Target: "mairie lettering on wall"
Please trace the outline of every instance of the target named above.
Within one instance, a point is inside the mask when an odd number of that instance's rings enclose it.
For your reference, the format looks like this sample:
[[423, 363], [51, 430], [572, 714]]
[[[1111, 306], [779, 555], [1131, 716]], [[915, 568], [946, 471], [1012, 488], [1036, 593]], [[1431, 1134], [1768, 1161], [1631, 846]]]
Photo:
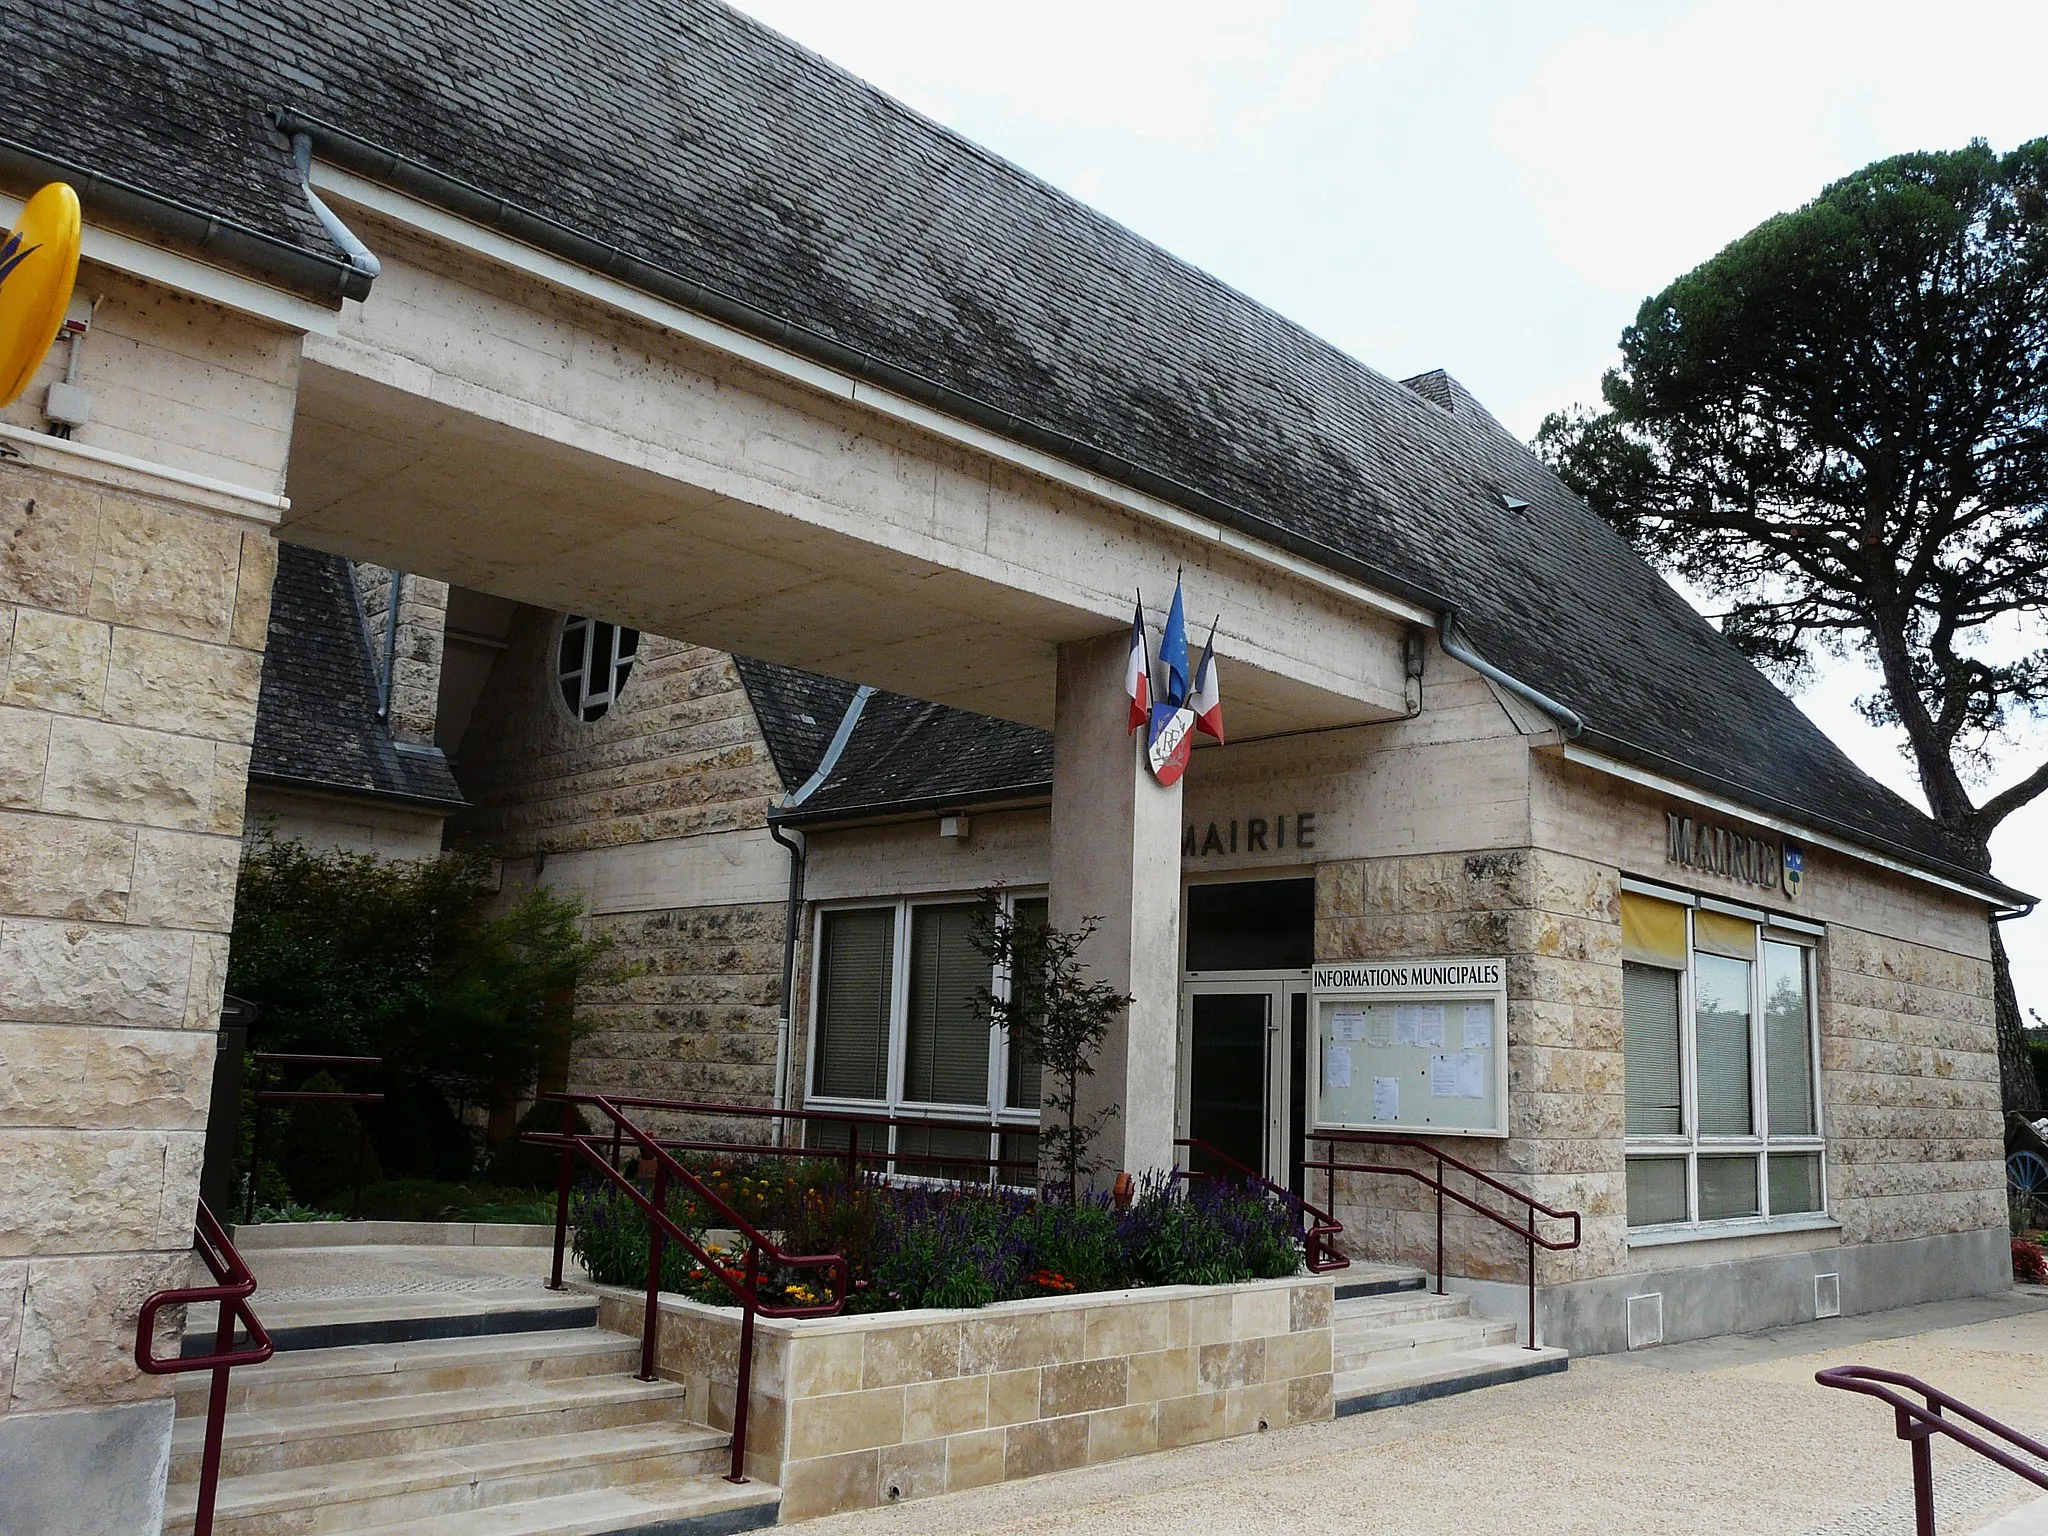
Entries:
[[1315, 849], [1317, 813], [1313, 811], [1298, 812], [1186, 825], [1181, 852], [1184, 858], [1193, 858], [1290, 851], [1311, 852]]
[[1667, 813], [1667, 862], [1766, 889], [1781, 889], [1788, 897], [1797, 898], [1802, 892], [1805, 862], [1803, 849], [1789, 841], [1782, 844], [1752, 837], [1674, 813]]

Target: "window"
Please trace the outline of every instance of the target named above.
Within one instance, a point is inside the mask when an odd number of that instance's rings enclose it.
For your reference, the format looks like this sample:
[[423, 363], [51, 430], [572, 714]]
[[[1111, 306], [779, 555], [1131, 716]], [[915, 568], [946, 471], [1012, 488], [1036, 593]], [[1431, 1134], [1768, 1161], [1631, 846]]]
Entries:
[[637, 657], [639, 631], [573, 614], [564, 619], [558, 651], [558, 680], [565, 705], [574, 718], [586, 723], [601, 719], [616, 701]]
[[[1020, 1165], [1004, 1169], [1011, 1182], [1033, 1183], [1039, 1096], [1038, 1067], [1022, 1044], [990, 1029], [982, 993], [998, 993], [1004, 982], [975, 943], [976, 903], [952, 900], [826, 909], [819, 914], [813, 995], [810, 1105], [988, 1122], [991, 1132], [948, 1126], [897, 1129], [892, 1150], [901, 1174], [983, 1178], [991, 1155]], [[846, 1127], [813, 1121], [807, 1143], [823, 1148], [845, 1147]], [[1018, 921], [1045, 923], [1044, 897], [1005, 897]]]
[[1622, 894], [1623, 1028], [1628, 1223], [1631, 1228], [1688, 1226], [1817, 1213], [1824, 1209], [1823, 1153], [1817, 1104], [1812, 950], [1808, 940], [1755, 918], [1630, 891]]

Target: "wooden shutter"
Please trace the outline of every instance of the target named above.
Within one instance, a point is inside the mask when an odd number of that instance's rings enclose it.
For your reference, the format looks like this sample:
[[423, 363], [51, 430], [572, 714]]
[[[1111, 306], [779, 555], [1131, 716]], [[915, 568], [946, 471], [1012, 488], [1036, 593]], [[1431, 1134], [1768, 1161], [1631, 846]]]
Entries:
[[826, 1096], [879, 1100], [886, 1099], [895, 914], [892, 908], [826, 912], [822, 924], [814, 1093]]

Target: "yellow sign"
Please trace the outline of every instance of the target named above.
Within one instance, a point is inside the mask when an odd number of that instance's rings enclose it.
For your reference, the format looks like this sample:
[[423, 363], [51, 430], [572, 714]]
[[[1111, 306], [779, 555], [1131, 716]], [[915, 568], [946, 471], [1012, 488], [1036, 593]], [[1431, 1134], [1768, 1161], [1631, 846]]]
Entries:
[[80, 254], [81, 218], [79, 199], [71, 186], [55, 182], [41, 189], [25, 205], [19, 223], [0, 242], [0, 408], [13, 403], [27, 388], [62, 327], [72, 292]]

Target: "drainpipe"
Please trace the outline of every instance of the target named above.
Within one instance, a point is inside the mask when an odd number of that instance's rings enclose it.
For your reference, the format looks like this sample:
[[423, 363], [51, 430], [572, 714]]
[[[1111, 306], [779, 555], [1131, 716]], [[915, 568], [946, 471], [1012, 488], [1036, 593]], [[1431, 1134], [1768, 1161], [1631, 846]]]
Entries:
[[[858, 687], [816, 768], [800, 787], [786, 795], [768, 814], [770, 835], [789, 852], [790, 866], [777, 1040], [773, 1108], [779, 1112], [788, 1106], [792, 1034], [792, 1005], [795, 956], [798, 939], [808, 840], [792, 841], [783, 829], [783, 820], [829, 780], [875, 688], [864, 685]], [[778, 1136], [787, 1131], [783, 1121], [777, 1120]]]
[[404, 573], [394, 568], [391, 574], [387, 595], [386, 632], [383, 667], [376, 718], [381, 725], [389, 723], [397, 641], [398, 615]]
[[312, 140], [308, 133], [299, 130], [291, 135], [292, 150], [303, 196], [331, 238], [346, 256], [349, 266], [368, 280], [373, 280], [382, 272], [379, 260], [324, 202], [313, 188], [310, 178], [311, 170]]
[[1563, 729], [1566, 739], [1575, 739], [1583, 732], [1584, 724], [1580, 716], [1566, 706], [1486, 661], [1454, 637], [1455, 610], [1446, 608], [1442, 613], [1439, 629], [1439, 641], [1447, 655], [1476, 671], [1503, 689], [1553, 719]]
[[[785, 940], [783, 948], [779, 1013], [776, 1026], [777, 1032], [773, 1108], [780, 1113], [788, 1104], [788, 1072], [792, 1032], [792, 1006], [795, 954], [801, 913], [807, 846], [800, 833], [795, 840], [785, 831], [779, 816], [771, 813], [767, 824], [772, 837], [788, 851], [789, 861]], [[786, 1143], [785, 1124], [778, 1119], [776, 1126], [779, 1143]]]

